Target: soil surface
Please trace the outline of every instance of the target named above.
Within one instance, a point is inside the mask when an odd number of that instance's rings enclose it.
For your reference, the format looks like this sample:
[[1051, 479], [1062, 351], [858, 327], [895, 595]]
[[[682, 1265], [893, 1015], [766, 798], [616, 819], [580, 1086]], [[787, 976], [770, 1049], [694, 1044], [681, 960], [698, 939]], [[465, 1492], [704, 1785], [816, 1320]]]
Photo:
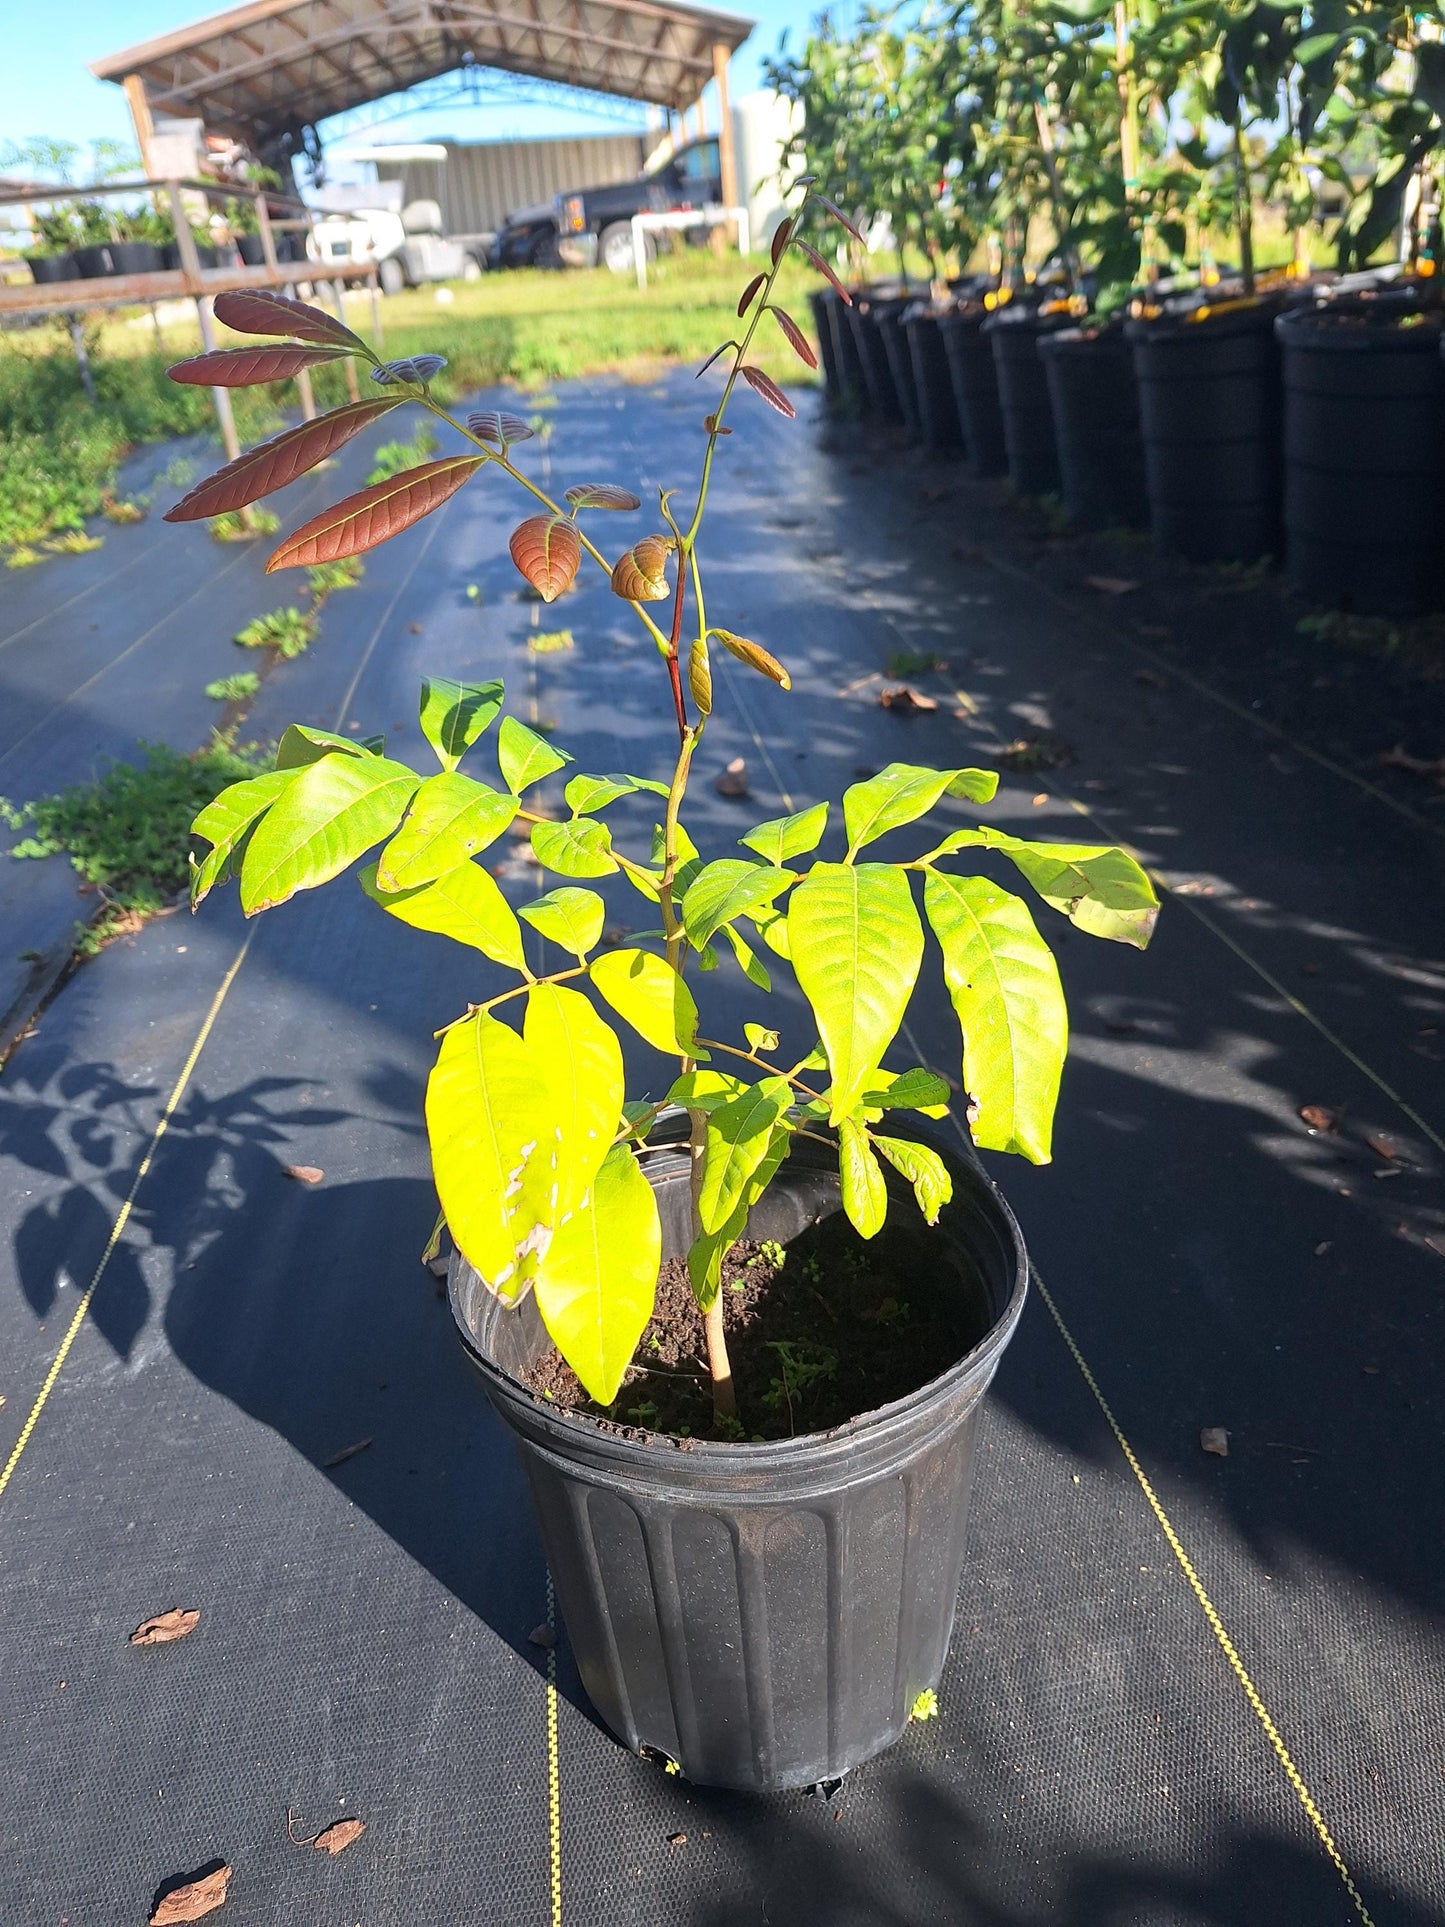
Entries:
[[525, 1377], [530, 1387], [566, 1409], [586, 1411], [630, 1434], [664, 1433], [679, 1437], [778, 1439], [827, 1430], [914, 1391], [954, 1363], [984, 1335], [990, 1322], [982, 1287], [961, 1278], [937, 1235], [920, 1222], [893, 1221], [871, 1242], [861, 1240], [840, 1212], [809, 1228], [788, 1246], [743, 1240], [725, 1258], [722, 1283], [725, 1327], [738, 1398], [739, 1425], [715, 1430], [701, 1318], [682, 1259], [668, 1259], [662, 1267], [654, 1311], [614, 1405], [604, 1408], [592, 1401], [561, 1357], [550, 1348]]

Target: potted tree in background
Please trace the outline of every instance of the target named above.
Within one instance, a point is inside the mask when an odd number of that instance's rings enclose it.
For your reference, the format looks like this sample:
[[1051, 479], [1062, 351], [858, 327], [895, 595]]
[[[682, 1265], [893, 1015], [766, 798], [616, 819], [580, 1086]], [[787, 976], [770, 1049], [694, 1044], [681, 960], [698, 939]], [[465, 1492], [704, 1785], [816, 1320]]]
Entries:
[[[788, 417], [793, 406], [748, 356], [758, 327], [797, 328], [773, 302], [779, 265], [821, 204], [804, 181], [805, 203], [774, 236], [771, 267], [749, 285], [706, 436], [696, 495], [660, 492], [656, 524], [610, 560], [593, 533], [640, 502], [618, 483], [580, 480], [556, 500], [518, 465], [527, 424], [491, 410], [456, 423], [428, 392], [439, 357], [381, 364], [360, 339], [321, 311], [265, 293], [218, 296], [218, 319], [275, 345], [211, 353], [177, 371], [186, 380], [246, 385], [347, 355], [371, 362], [378, 395], [287, 431], [201, 483], [169, 515], [194, 521], [257, 499], [323, 459], [368, 420], [410, 401], [450, 424], [466, 445], [328, 507], [285, 541], [267, 567], [308, 566], [360, 552], [412, 525], [474, 478], [519, 486], [533, 499], [509, 546], [516, 566], [543, 601], [563, 593], [585, 562], [602, 569], [658, 648], [658, 730], [669, 774], [569, 773], [567, 753], [503, 711], [503, 686], [428, 679], [419, 715], [438, 767], [428, 776], [366, 741], [296, 726], [284, 735], [273, 771], [232, 786], [196, 818], [195, 904], [232, 873], [249, 916], [331, 880], [380, 847], [359, 881], [378, 911], [481, 953], [475, 999], [442, 1033], [425, 1105], [460, 1332], [521, 1454], [582, 1680], [603, 1718], [628, 1745], [663, 1753], [693, 1779], [749, 1789], [801, 1785], [842, 1773], [895, 1739], [942, 1669], [955, 1607], [977, 1407], [1024, 1302], [1027, 1260], [1008, 1206], [977, 1164], [927, 1133], [950, 1096], [942, 1077], [893, 1053], [930, 936], [962, 1035], [961, 1077], [977, 1144], [1046, 1161], [1068, 1027], [1057, 969], [1023, 899], [967, 868], [974, 852], [993, 852], [1083, 932], [1144, 946], [1158, 911], [1149, 880], [1122, 850], [1032, 843], [951, 813], [931, 830], [921, 820], [941, 805], [987, 802], [993, 773], [893, 764], [828, 803], [754, 826], [729, 853], [700, 853], [685, 826], [688, 781], [714, 705], [713, 664], [724, 655], [786, 690], [786, 667], [705, 609], [704, 516], [729, 404], [742, 385]], [[708, 1024], [688, 977], [723, 953], [735, 957], [773, 1021]], [[478, 857], [519, 822], [556, 886], [514, 910]], [[605, 946], [603, 880], [639, 892], [659, 928], [618, 948]], [[626, 1099], [620, 1030], [646, 1059], [651, 1099]], [[607, 815], [642, 801], [656, 825], [635, 844]], [[763, 1002], [779, 971], [791, 972], [799, 996]], [[462, 772], [495, 744], [497, 781]], [[559, 802], [538, 805], [538, 784], [566, 779]]]

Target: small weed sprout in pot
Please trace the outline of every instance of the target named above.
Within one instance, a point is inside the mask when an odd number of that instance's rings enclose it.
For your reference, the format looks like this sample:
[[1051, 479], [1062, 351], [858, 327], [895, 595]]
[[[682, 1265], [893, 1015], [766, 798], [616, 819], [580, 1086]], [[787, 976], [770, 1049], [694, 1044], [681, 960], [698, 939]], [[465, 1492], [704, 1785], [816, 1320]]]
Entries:
[[[886, 1068], [932, 939], [962, 1032], [962, 1075], [977, 1144], [1046, 1161], [1068, 1027], [1057, 968], [1024, 899], [966, 869], [975, 852], [997, 853], [1080, 930], [1144, 947], [1158, 911], [1150, 881], [1122, 849], [1040, 844], [968, 822], [930, 833], [920, 821], [946, 799], [986, 804], [998, 784], [991, 771], [892, 764], [829, 802], [750, 827], [730, 853], [703, 854], [686, 826], [688, 782], [713, 709], [721, 659], [787, 691], [790, 673], [765, 645], [731, 630], [705, 602], [704, 520], [727, 413], [740, 386], [788, 418], [794, 407], [748, 356], [786, 256], [815, 214], [831, 215], [805, 180], [803, 206], [777, 230], [770, 265], [745, 291], [738, 336], [716, 350], [726, 369], [687, 512], [668, 489], [642, 528], [605, 553], [600, 530], [641, 507], [626, 486], [586, 478], [551, 496], [518, 466], [529, 423], [496, 410], [453, 421], [428, 390], [436, 358], [387, 365], [327, 314], [267, 293], [218, 295], [218, 320], [287, 345], [233, 349], [201, 358], [207, 382], [262, 357], [268, 380], [323, 346], [371, 362], [378, 395], [304, 424], [245, 454], [169, 511], [173, 521], [233, 512], [312, 466], [383, 411], [419, 404], [466, 438], [469, 448], [404, 470], [327, 508], [282, 543], [267, 568], [323, 565], [401, 533], [470, 482], [520, 488], [533, 499], [509, 541], [513, 563], [542, 601], [556, 600], [586, 564], [600, 569], [656, 647], [666, 775], [575, 771], [567, 752], [504, 711], [503, 684], [427, 678], [419, 718], [437, 767], [415, 770], [369, 742], [295, 724], [281, 740], [273, 769], [228, 788], [194, 820], [193, 903], [236, 875], [246, 916], [278, 907], [368, 858], [359, 885], [379, 911], [479, 953], [476, 1000], [441, 1032], [425, 1111], [442, 1219], [491, 1319], [532, 1321], [532, 1357], [548, 1337], [598, 1409], [613, 1404], [652, 1315], [664, 1258], [685, 1265], [718, 1440], [689, 1455], [612, 1436], [601, 1418], [557, 1412], [496, 1366], [486, 1382], [517, 1432], [543, 1425], [614, 1456], [653, 1451], [721, 1479], [751, 1454], [820, 1446], [816, 1437], [753, 1445], [768, 1391], [787, 1404], [830, 1367], [819, 1346], [777, 1345], [758, 1389], [734, 1382], [725, 1319], [728, 1256], [745, 1233], [786, 1278], [798, 1233], [827, 1214], [859, 1251], [882, 1231], [891, 1206], [942, 1251], [959, 1248], [950, 1218], [988, 1223], [1006, 1282], [989, 1317], [1011, 1328], [1023, 1298], [1023, 1259], [1011, 1218], [980, 1172], [910, 1130], [905, 1114], [945, 1115], [950, 1085], [922, 1064]], [[735, 1785], [794, 1784], [855, 1762], [899, 1735], [919, 1692], [937, 1685], [958, 1580], [960, 1492], [948, 1528], [924, 1529], [921, 1557], [938, 1558], [927, 1637], [854, 1737], [697, 1735], [649, 1727], [580, 1648], [593, 1611], [566, 1548], [543, 1529], [588, 1692], [628, 1743], [655, 1745], [694, 1776]], [[707, 1023], [692, 983], [726, 952], [763, 994], [790, 972], [813, 1020], [803, 1051], [783, 1051], [778, 1033], [799, 1007], [779, 1000], [778, 1028]], [[505, 835], [523, 833], [554, 886], [514, 909], [481, 859]], [[599, 882], [634, 891], [652, 931], [613, 942]], [[608, 814], [631, 804], [656, 816], [651, 835], [629, 850]], [[626, 1094], [621, 1033], [651, 1053], [643, 1096]], [[958, 1352], [933, 1359], [923, 1376], [951, 1385]], [[541, 806], [536, 790], [550, 778], [562, 786], [565, 814]], [[825, 1264], [800, 1280], [825, 1303], [833, 1283]], [[909, 853], [884, 859], [880, 840], [910, 830]], [[837, 861], [815, 854], [832, 827], [843, 832]], [[868, 1433], [890, 1451], [898, 1418]], [[535, 968], [523, 937], [552, 946]], [[868, 1484], [855, 1454], [846, 1479]]]

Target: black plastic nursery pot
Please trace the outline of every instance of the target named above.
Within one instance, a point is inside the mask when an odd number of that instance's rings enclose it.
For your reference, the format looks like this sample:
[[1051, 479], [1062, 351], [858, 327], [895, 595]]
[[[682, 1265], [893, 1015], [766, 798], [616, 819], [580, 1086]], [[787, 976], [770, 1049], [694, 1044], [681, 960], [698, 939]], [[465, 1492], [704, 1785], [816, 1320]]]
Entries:
[[939, 311], [921, 303], [905, 311], [902, 326], [909, 350], [913, 389], [920, 436], [930, 450], [941, 453], [957, 452], [963, 448], [963, 436], [941, 329]]
[[163, 256], [161, 248], [149, 242], [124, 241], [110, 243], [108, 249], [110, 261], [109, 274], [119, 276], [158, 271], [162, 267]]
[[1007, 460], [996, 370], [989, 340], [982, 332], [988, 314], [984, 308], [970, 306], [942, 314], [939, 324], [965, 448], [973, 471], [982, 477], [1005, 473]]
[[916, 440], [921, 434], [920, 416], [909, 341], [903, 325], [903, 318], [911, 304], [905, 300], [895, 303], [881, 304], [877, 320], [878, 331], [884, 347], [889, 373], [903, 423], [908, 434]]
[[1051, 404], [1063, 497], [1071, 522], [1082, 528], [1143, 527], [1149, 522], [1143, 451], [1132, 353], [1121, 326], [1067, 328], [1039, 338]]
[[1156, 547], [1195, 562], [1249, 562], [1278, 551], [1280, 531], [1282, 389], [1279, 352], [1273, 328], [1278, 304], [1262, 300], [1130, 320], [1125, 329], [1133, 351], [1144, 445], [1151, 528]]
[[900, 313], [904, 302], [897, 296], [883, 296], [865, 289], [854, 293], [852, 305], [845, 311], [856, 347], [868, 411], [883, 421], [902, 425], [904, 416], [880, 325], [883, 315], [891, 309]]
[[1283, 353], [1285, 566], [1288, 584], [1302, 595], [1370, 615], [1405, 617], [1440, 606], [1445, 574], [1445, 365], [1441, 359], [1442, 328], [1439, 314], [1395, 316], [1325, 309], [1279, 316], [1274, 328]]
[[252, 266], [265, 266], [265, 253], [262, 238], [259, 234], [240, 234], [235, 242], [242, 264]]
[[[568, 1635], [584, 1686], [601, 1718], [627, 1747], [665, 1755], [693, 1782], [757, 1792], [807, 1786], [838, 1777], [890, 1746], [903, 1732], [918, 1694], [937, 1685], [947, 1656], [961, 1571], [979, 1404], [1022, 1312], [1029, 1268], [1021, 1236], [1006, 1203], [980, 1169], [942, 1148], [956, 1191], [937, 1228], [938, 1273], [927, 1284], [958, 1296], [960, 1325], [979, 1335], [961, 1357], [922, 1389], [827, 1433], [769, 1443], [717, 1443], [624, 1433], [546, 1403], [516, 1378], [549, 1344], [532, 1300], [506, 1307], [459, 1256], [452, 1259], [449, 1294], [461, 1336], [521, 1457]], [[825, 1148], [800, 1140], [749, 1221], [746, 1235], [787, 1242], [839, 1207], [838, 1173]], [[664, 1257], [685, 1251], [690, 1217], [687, 1148], [675, 1138], [642, 1154], [661, 1211]]]
[[[839, 404], [844, 411], [856, 415], [864, 412], [869, 404], [861, 357], [854, 327], [851, 320], [852, 306], [831, 290], [834, 298], [826, 313], [833, 345], [834, 359], [839, 385]], [[857, 291], [850, 291], [852, 300], [857, 301]]]
[[1048, 382], [1038, 346], [1042, 336], [1071, 326], [1068, 314], [1044, 315], [1034, 308], [1009, 304], [987, 319], [982, 330], [995, 362], [1010, 485], [1020, 495], [1058, 494], [1061, 484], [1059, 461]]
[[840, 397], [841, 388], [835, 343], [829, 311], [830, 305], [838, 303], [840, 298], [830, 284], [811, 290], [808, 297], [827, 396], [830, 402], [836, 402]]
[[74, 253], [66, 252], [42, 256], [34, 255], [26, 257], [31, 270], [33, 283], [48, 284], [76, 279], [81, 275]]
[[76, 248], [74, 257], [79, 275], [83, 278], [98, 278], [106, 276], [111, 272], [109, 246], [104, 244], [91, 244]]

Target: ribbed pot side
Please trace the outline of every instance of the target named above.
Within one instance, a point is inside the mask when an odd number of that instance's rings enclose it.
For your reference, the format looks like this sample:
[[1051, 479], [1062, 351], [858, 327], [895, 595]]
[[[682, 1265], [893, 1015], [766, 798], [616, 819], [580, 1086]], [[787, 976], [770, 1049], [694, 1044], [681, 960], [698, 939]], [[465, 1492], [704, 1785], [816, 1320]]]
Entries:
[[937, 312], [919, 308], [906, 317], [902, 325], [908, 344], [921, 437], [927, 447], [937, 453], [955, 452], [963, 447], [963, 435]]
[[984, 312], [944, 314], [940, 323], [952, 386], [970, 465], [977, 476], [998, 476], [1006, 471], [1007, 459], [996, 369], [988, 337], [983, 334]]
[[985, 321], [982, 331], [994, 355], [1010, 485], [1019, 495], [1036, 496], [1060, 492], [1059, 460], [1047, 379], [1038, 346], [1041, 335], [1069, 325], [1066, 317], [1042, 317], [1032, 310], [1006, 307]]
[[[961, 1326], [982, 1334], [956, 1363], [920, 1390], [825, 1434], [752, 1445], [629, 1438], [547, 1404], [513, 1378], [547, 1343], [533, 1301], [504, 1308], [464, 1260], [452, 1259], [450, 1298], [461, 1336], [521, 1457], [572, 1650], [597, 1713], [627, 1747], [666, 1755], [694, 1782], [756, 1792], [806, 1786], [843, 1775], [899, 1738], [919, 1693], [938, 1684], [947, 1655], [961, 1570], [979, 1405], [1023, 1308], [1027, 1255], [1007, 1204], [979, 1169], [936, 1146], [950, 1165], [956, 1193], [936, 1232], [939, 1269], [930, 1287], [956, 1294]], [[838, 1177], [825, 1148], [799, 1141], [748, 1225], [747, 1236], [786, 1243], [838, 1207]], [[662, 1218], [665, 1255], [682, 1255], [689, 1236], [687, 1156], [673, 1144], [643, 1154]]]
[[1280, 522], [1281, 378], [1273, 308], [1263, 305], [1194, 321], [1180, 315], [1130, 320], [1125, 329], [1134, 353], [1153, 538], [1156, 548], [1194, 562], [1252, 561], [1278, 550]]
[[852, 306], [846, 311], [858, 357], [869, 411], [883, 421], [902, 425], [904, 419], [901, 403], [894, 383], [885, 343], [879, 324], [882, 315], [899, 304], [896, 297], [880, 297], [865, 290], [855, 293]]
[[1064, 501], [1072, 523], [1083, 529], [1147, 526], [1148, 517], [1143, 454], [1132, 354], [1120, 327], [1093, 333], [1071, 328], [1042, 338], [1038, 344], [1048, 381]]
[[1405, 327], [1299, 312], [1281, 316], [1274, 325], [1284, 354], [1285, 560], [1287, 581], [1300, 594], [1366, 615], [1408, 617], [1438, 606], [1445, 580], [1445, 376], [1438, 316], [1420, 316]]

